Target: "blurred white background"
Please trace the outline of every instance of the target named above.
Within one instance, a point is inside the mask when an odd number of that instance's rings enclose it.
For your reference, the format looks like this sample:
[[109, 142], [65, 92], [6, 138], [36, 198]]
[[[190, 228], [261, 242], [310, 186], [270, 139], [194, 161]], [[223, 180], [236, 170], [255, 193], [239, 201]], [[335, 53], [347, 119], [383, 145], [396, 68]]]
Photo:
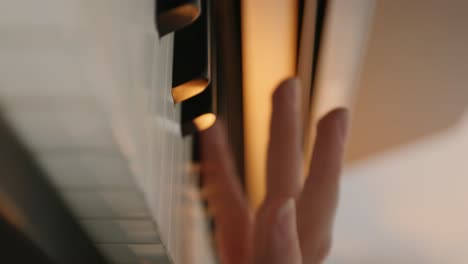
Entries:
[[345, 171], [332, 255], [328, 263], [365, 264], [419, 263], [430, 264], [468, 264], [468, 112], [468, 2], [459, 0], [377, 0], [358, 92], [356, 96], [347, 164]]
[[415, 142], [348, 167], [345, 170], [335, 232], [334, 245], [329, 263], [352, 263], [369, 264], [374, 263], [389, 264], [393, 263], [458, 264], [468, 263], [468, 161], [468, 114], [458, 125], [447, 131], [421, 139]]

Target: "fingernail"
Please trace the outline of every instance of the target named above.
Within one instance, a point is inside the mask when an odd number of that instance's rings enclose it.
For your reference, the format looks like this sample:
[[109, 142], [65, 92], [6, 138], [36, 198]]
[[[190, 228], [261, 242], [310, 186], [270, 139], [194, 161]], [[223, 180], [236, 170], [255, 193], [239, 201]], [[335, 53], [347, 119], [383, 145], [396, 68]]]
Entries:
[[276, 226], [278, 231], [277, 234], [277, 239], [282, 241], [287, 240], [287, 241], [294, 238], [297, 232], [296, 228], [295, 205], [295, 201], [291, 198], [290, 198], [278, 209], [276, 217]]

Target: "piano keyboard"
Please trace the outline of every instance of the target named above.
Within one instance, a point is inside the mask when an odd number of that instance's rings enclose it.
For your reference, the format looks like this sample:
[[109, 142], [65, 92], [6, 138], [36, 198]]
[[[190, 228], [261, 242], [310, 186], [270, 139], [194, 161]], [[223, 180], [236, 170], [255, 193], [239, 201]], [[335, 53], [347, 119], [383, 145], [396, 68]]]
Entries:
[[[296, 74], [299, 10], [296, 2], [271, 4], [268, 0], [250, 3], [231, 0], [219, 1], [182, 0], [177, 2], [146, 0], [137, 1], [119, 0], [45, 0], [40, 2], [29, 0], [5, 0], [0, 3], [0, 105], [9, 123], [36, 160], [59, 195], [48, 185], [41, 181], [42, 189], [55, 194], [42, 195], [56, 201], [53, 206], [30, 199], [28, 207], [21, 203], [20, 209], [45, 206], [43, 214], [53, 213], [56, 208], [70, 227], [62, 226], [53, 214], [48, 224], [39, 213], [42, 222], [37, 227], [53, 232], [50, 239], [33, 228], [21, 229], [49, 255], [63, 263], [103, 263], [101, 253], [112, 263], [215, 263], [211, 238], [198, 189], [198, 173], [192, 163], [193, 141], [189, 133], [208, 127], [219, 117], [225, 120], [241, 181], [255, 206], [262, 200], [264, 154], [268, 136], [263, 135], [269, 123], [271, 92], [280, 80]], [[311, 1], [308, 7], [318, 4], [304, 17], [324, 23], [314, 23], [302, 29], [318, 32], [323, 28], [324, 34], [312, 34], [302, 50], [309, 50], [305, 63], [311, 63], [303, 72], [312, 75], [305, 87], [304, 121], [309, 116], [310, 131], [305, 134], [311, 137], [317, 115], [336, 102], [322, 94], [350, 96], [367, 29], [372, 0], [357, 0], [350, 4], [345, 1]], [[84, 243], [92, 260], [81, 256], [72, 244]], [[26, 223], [34, 224], [38, 211], [26, 214]], [[23, 169], [24, 183], [43, 173], [33, 172], [27, 176]], [[77, 240], [59, 242], [61, 231]], [[11, 185], [19, 183], [6, 177], [0, 180]], [[345, 81], [337, 85], [336, 70]], [[278, 18], [284, 18], [283, 28], [278, 27]], [[305, 152], [311, 152], [311, 144], [306, 144]], [[258, 16], [257, 10], [264, 10], [263, 16]], [[26, 167], [36, 169], [35, 164]], [[338, 61], [333, 55], [340, 54]]]
[[171, 93], [172, 78], [172, 53], [173, 33], [160, 38], [154, 28], [154, 1], [102, 0], [98, 1], [76, 0], [17, 1], [7, 0], [0, 3], [0, 83], [0, 105], [14, 129], [35, 157], [97, 248], [113, 263], [189, 263], [210, 263], [210, 241], [206, 237], [205, 221], [196, 184], [195, 174], [191, 169], [191, 137], [182, 138], [180, 126], [180, 105], [174, 105]]

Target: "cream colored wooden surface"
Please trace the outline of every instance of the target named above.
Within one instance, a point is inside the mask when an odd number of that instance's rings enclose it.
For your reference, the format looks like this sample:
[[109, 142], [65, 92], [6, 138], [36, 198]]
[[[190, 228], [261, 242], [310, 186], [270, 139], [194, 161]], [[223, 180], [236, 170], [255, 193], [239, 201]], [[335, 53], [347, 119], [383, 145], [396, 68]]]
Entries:
[[466, 159], [468, 155], [468, 118], [466, 110], [468, 99], [468, 49], [468, 2], [455, 0], [440, 1], [436, 0], [377, 0], [375, 8], [374, 21], [364, 65], [360, 90], [356, 98], [348, 164], [344, 172], [340, 205], [338, 211], [332, 254], [327, 264], [372, 264], [376, 263], [389, 264], [399, 263], [406, 264], [468, 264], [468, 215], [467, 200], [468, 170]]
[[374, 17], [358, 91], [355, 97], [352, 134], [347, 157], [349, 161], [365, 159], [375, 154], [384, 152], [449, 128], [459, 120], [468, 104], [468, 27], [468, 2], [455, 0], [440, 1], [436, 0], [414, 0], [410, 1], [398, 0], [378, 0], [376, 4]]

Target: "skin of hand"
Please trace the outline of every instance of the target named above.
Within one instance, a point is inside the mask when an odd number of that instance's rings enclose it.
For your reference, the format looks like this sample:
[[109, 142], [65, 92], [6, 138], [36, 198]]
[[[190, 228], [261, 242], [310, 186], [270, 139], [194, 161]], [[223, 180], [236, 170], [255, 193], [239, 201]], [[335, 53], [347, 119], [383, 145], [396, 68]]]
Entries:
[[254, 213], [250, 207], [239, 183], [223, 124], [218, 121], [210, 128], [200, 134], [202, 163], [201, 172], [203, 183], [202, 194], [215, 221], [215, 241], [221, 263], [226, 264], [317, 264], [323, 262], [330, 250], [332, 227], [338, 200], [339, 182], [344, 149], [348, 127], [348, 114], [346, 109], [340, 108], [333, 110], [319, 121], [313, 155], [307, 179], [302, 185], [303, 170], [303, 160], [301, 140], [300, 107], [299, 103], [300, 85], [296, 79], [292, 78], [282, 82], [273, 94], [272, 101], [273, 109], [271, 121], [267, 166], [267, 191], [265, 200], [259, 209]]

